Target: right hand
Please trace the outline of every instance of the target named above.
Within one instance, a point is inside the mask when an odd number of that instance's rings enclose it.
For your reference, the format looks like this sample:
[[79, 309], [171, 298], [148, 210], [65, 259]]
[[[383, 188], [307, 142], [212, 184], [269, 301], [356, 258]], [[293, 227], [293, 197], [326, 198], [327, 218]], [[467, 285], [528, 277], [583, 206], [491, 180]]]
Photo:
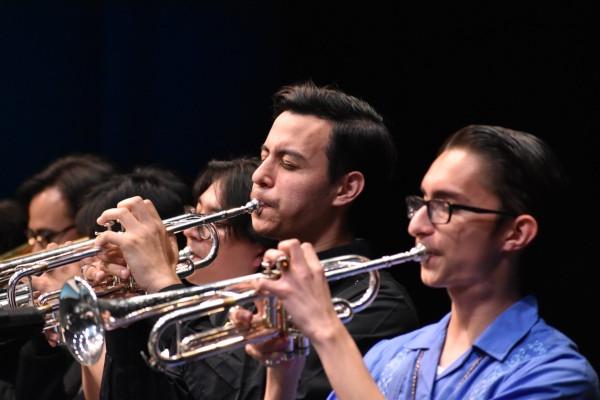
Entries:
[[[176, 244], [172, 236], [167, 233], [157, 211], [149, 200], [145, 200], [137, 196], [119, 202], [115, 208], [104, 211], [97, 221], [98, 225], [103, 225], [111, 221], [118, 220], [125, 229], [124, 232], [105, 231], [96, 238], [96, 245], [105, 248], [109, 248], [113, 245], [118, 247], [122, 254], [127, 266], [139, 287], [152, 293], [170, 285], [181, 283], [175, 271], [178, 258]], [[118, 276], [122, 277], [128, 273], [123, 270], [123, 266], [118, 266], [108, 261], [107, 268], [117, 272]]]
[[289, 261], [289, 267], [282, 270], [280, 278], [275, 280], [269, 279], [260, 279], [253, 284], [255, 289], [260, 292], [274, 295], [281, 301], [296, 327], [313, 342], [330, 339], [329, 335], [342, 325], [333, 307], [329, 286], [321, 263], [312, 245], [308, 243], [301, 243], [296, 239], [281, 241], [276, 249], [270, 249], [265, 252], [264, 261], [273, 264], [282, 257], [287, 257]]

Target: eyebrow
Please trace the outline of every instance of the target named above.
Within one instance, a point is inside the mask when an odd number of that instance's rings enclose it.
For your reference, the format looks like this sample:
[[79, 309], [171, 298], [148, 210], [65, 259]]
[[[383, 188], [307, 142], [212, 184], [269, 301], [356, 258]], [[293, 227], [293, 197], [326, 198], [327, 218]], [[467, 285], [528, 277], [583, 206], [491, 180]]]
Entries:
[[[436, 190], [431, 193], [430, 197], [433, 199], [442, 199], [448, 201], [448, 200], [459, 201], [464, 201], [468, 199], [463, 195], [459, 193], [451, 191], [445, 190]], [[421, 192], [424, 196], [427, 192], [422, 188], [421, 187]]]
[[199, 200], [198, 199], [196, 206], [196, 210], [199, 208], [203, 208], [202, 213], [203, 214], [210, 214], [221, 211], [219, 208], [215, 207], [211, 207], [204, 204]]
[[[275, 150], [275, 155], [280, 158], [286, 155], [291, 156], [300, 160], [307, 161], [306, 157], [299, 152], [291, 149], [284, 148], [276, 151]], [[264, 152], [271, 153], [267, 146], [263, 144], [261, 147], [261, 152], [266, 151]]]

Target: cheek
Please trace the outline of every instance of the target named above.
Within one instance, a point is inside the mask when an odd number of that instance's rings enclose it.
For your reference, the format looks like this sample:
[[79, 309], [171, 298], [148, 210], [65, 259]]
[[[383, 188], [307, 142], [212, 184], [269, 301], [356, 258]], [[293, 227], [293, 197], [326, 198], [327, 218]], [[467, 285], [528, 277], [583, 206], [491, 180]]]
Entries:
[[70, 232], [65, 238], [65, 241], [72, 240], [76, 240], [80, 238], [82, 236], [75, 230], [73, 230], [71, 234]]

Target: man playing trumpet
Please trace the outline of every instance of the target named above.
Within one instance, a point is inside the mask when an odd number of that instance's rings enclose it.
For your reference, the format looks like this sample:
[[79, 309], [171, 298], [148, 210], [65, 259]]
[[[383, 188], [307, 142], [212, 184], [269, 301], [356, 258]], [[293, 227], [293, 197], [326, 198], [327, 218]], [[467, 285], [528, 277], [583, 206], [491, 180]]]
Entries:
[[[252, 197], [262, 202], [262, 209], [252, 214], [252, 226], [258, 234], [274, 239], [296, 238], [311, 242], [322, 259], [345, 254], [370, 255], [369, 244], [360, 237], [373, 239], [381, 221], [373, 221], [372, 212], [377, 207], [385, 208], [384, 195], [389, 186], [395, 159], [395, 146], [381, 118], [367, 103], [337, 90], [317, 87], [312, 83], [283, 87], [274, 97], [275, 121], [261, 149], [261, 163], [252, 176]], [[99, 217], [99, 224], [118, 218], [127, 228], [124, 234], [109, 233], [99, 236], [98, 245], [114, 244], [119, 246], [134, 277], [146, 283], [148, 291], [157, 291], [178, 283], [179, 279], [172, 273], [173, 265], [165, 254], [165, 232], [152, 210], [151, 204], [140, 199], [130, 199]], [[417, 326], [415, 310], [405, 290], [390, 275], [383, 273], [380, 293], [370, 308], [356, 317], [348, 326], [360, 349], [365, 352], [377, 340], [413, 329]], [[248, 374], [239, 373], [231, 391], [232, 382], [203, 388], [203, 377], [199, 375], [196, 383], [204, 395], [213, 398], [261, 398], [264, 390], [264, 370], [257, 367]], [[330, 389], [318, 358], [313, 354], [308, 357], [302, 377], [299, 398], [322, 398]], [[361, 295], [367, 285], [367, 277], [357, 277], [333, 283], [330, 290], [338, 296], [352, 299]], [[129, 393], [140, 398], [153, 398], [151, 391], [140, 388]], [[122, 273], [114, 265], [108, 267], [115, 273]], [[105, 380], [102, 385], [116, 385]], [[120, 387], [114, 387], [111, 392], [116, 393]], [[378, 154], [374, 161], [370, 154]], [[146, 270], [152, 265], [153, 271]]]
[[[533, 135], [494, 126], [469, 126], [458, 131], [446, 141], [421, 183], [422, 196], [408, 196], [407, 201], [410, 234], [428, 250], [421, 264], [421, 278], [426, 285], [446, 289], [452, 301], [451, 310], [440, 322], [377, 344], [363, 359], [353, 339], [335, 313], [323, 271], [312, 245], [294, 240], [281, 242], [276, 250], [269, 250], [264, 257], [269, 263], [287, 256], [291, 264], [278, 280], [260, 280], [254, 287], [278, 297], [292, 317], [294, 323], [312, 342], [321, 360], [334, 391], [329, 398], [352, 399], [416, 399], [561, 398], [600, 399], [597, 376], [590, 365], [571, 341], [539, 318], [536, 298], [526, 295], [520, 275], [527, 266], [518, 264], [522, 254], [537, 236], [540, 222], [548, 215], [545, 207], [562, 181], [560, 170], [548, 146]], [[297, 359], [269, 369], [265, 399], [293, 399], [303, 360]], [[281, 351], [281, 339], [269, 343], [248, 346], [249, 353], [261, 360], [269, 359], [269, 353]], [[239, 310], [234, 318], [242, 326], [249, 322], [250, 314]]]

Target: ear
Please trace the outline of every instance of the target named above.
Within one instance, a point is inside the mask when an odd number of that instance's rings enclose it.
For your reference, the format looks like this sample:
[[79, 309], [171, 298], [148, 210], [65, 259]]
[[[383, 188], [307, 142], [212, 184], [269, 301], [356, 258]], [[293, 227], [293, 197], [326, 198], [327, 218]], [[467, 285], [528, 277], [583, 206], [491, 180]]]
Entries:
[[506, 234], [503, 246], [503, 251], [513, 252], [521, 250], [529, 245], [537, 235], [538, 229], [538, 224], [536, 219], [530, 215], [524, 214], [517, 217], [510, 223], [509, 228]]
[[335, 206], [343, 206], [349, 204], [357, 198], [364, 189], [365, 182], [364, 175], [358, 171], [351, 171], [341, 177], [338, 182], [334, 199], [332, 204]]

